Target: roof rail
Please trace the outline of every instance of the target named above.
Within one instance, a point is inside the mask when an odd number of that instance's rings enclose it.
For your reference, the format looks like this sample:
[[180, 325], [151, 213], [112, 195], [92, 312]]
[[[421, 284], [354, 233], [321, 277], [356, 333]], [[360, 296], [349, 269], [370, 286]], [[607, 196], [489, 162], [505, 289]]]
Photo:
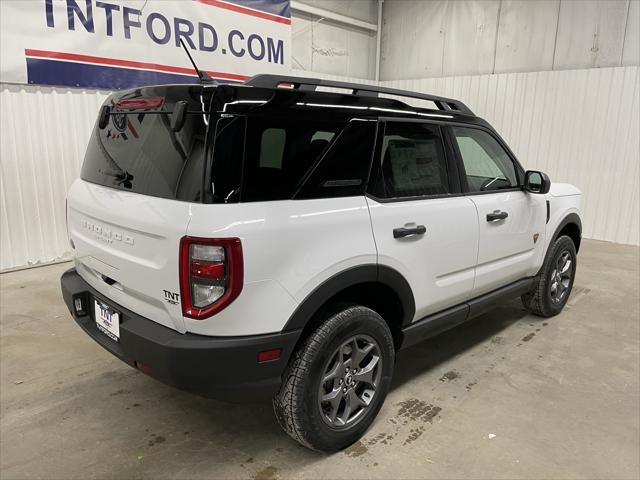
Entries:
[[285, 76], [270, 74], [260, 74], [252, 77], [244, 83], [253, 87], [272, 88], [276, 88], [284, 84], [288, 84], [292, 85], [294, 89], [302, 90], [315, 91], [318, 86], [351, 90], [353, 95], [359, 95], [377, 97], [381, 93], [430, 101], [434, 103], [439, 110], [448, 111], [470, 115], [474, 115], [472, 111], [461, 101], [449, 98], [397, 89], [391, 88], [321, 79], [289, 76]]

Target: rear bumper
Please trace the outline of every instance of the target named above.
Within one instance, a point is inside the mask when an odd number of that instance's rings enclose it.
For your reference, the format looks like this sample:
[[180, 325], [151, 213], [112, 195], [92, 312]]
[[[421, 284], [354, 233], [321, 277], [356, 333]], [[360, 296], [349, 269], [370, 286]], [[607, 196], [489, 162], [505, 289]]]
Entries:
[[[131, 366], [142, 364], [149, 375], [166, 384], [207, 397], [239, 402], [259, 401], [269, 399], [278, 391], [284, 370], [301, 332], [295, 331], [265, 335], [241, 337], [211, 337], [177, 332], [138, 315], [104, 297], [81, 278], [74, 268], [62, 274], [61, 285], [63, 297], [71, 314], [80, 327], [101, 346]], [[120, 341], [116, 342], [97, 329], [94, 319], [93, 297], [101, 300], [121, 312]], [[258, 364], [258, 352], [276, 348], [284, 350], [278, 360]], [[74, 298], [83, 296], [88, 314], [79, 317], [74, 310]]]

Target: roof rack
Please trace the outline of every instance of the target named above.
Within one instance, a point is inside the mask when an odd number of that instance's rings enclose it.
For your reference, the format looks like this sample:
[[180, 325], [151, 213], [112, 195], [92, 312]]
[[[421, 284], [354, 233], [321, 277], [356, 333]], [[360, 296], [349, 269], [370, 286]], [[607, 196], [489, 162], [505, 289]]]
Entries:
[[315, 91], [318, 86], [351, 90], [353, 95], [359, 95], [377, 97], [381, 93], [430, 101], [434, 103], [439, 110], [448, 111], [470, 115], [474, 115], [472, 111], [461, 101], [449, 98], [397, 89], [391, 88], [321, 79], [289, 76], [285, 76], [270, 74], [260, 74], [252, 77], [244, 83], [253, 87], [272, 88], [276, 88], [284, 84], [290, 84], [294, 89], [311, 91]]

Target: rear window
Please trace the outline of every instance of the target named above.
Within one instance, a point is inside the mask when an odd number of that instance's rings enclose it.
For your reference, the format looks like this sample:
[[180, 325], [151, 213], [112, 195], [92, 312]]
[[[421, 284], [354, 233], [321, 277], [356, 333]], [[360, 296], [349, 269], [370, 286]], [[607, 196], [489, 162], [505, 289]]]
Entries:
[[[157, 197], [187, 201], [199, 201], [203, 175], [204, 144], [208, 119], [201, 113], [187, 113], [184, 125], [177, 133], [170, 128], [171, 108], [165, 104], [158, 110], [130, 110], [112, 114], [105, 128], [100, 129], [97, 124], [92, 133], [81, 172], [81, 178], [90, 182], [109, 187]], [[189, 107], [190, 112], [194, 110], [191, 103]], [[196, 110], [202, 110], [198, 104]]]

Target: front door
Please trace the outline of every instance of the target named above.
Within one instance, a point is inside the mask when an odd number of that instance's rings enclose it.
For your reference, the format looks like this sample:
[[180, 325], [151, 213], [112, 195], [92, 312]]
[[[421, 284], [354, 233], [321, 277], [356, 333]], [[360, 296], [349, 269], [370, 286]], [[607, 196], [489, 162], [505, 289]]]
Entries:
[[546, 218], [545, 196], [528, 194], [521, 187], [521, 175], [514, 161], [493, 135], [482, 129], [467, 127], [451, 127], [453, 138], [462, 162], [463, 175], [462, 182], [468, 198], [473, 202], [477, 210], [479, 230], [479, 246], [473, 296], [478, 296], [533, 274], [543, 249]]
[[378, 256], [379, 264], [389, 266], [402, 274], [409, 283], [413, 292], [416, 308], [414, 321], [469, 299], [472, 292], [478, 245], [478, 222], [475, 204], [468, 197], [453, 194], [458, 193], [451, 174], [452, 153], [446, 150], [440, 125], [418, 122], [387, 121], [385, 125], [381, 144], [373, 170], [367, 199]]

